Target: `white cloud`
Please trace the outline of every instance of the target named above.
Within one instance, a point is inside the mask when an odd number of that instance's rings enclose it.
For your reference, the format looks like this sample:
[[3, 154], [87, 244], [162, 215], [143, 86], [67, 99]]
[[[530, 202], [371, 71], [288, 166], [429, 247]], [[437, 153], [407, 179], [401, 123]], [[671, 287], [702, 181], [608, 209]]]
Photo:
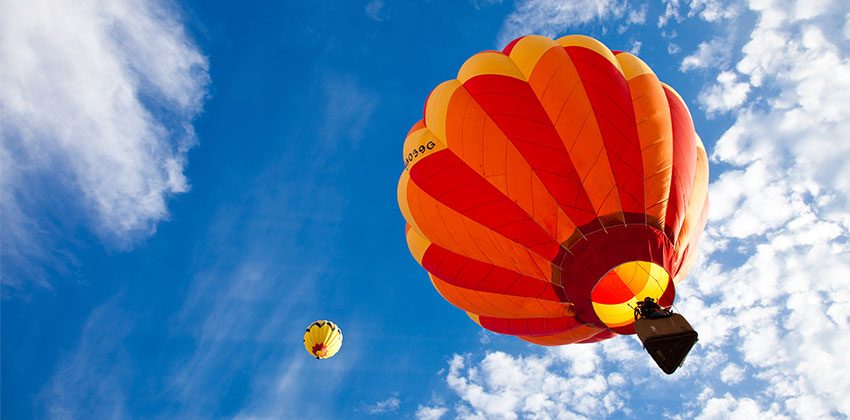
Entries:
[[[0, 91], [0, 136], [4, 168], [0, 183], [3, 189], [2, 222], [4, 226], [30, 226], [34, 229], [3, 229], [4, 259], [20, 266], [32, 265], [30, 259], [50, 254], [39, 231], [50, 231], [51, 225], [36, 216], [47, 211], [49, 218], [68, 219], [78, 212], [97, 234], [112, 245], [125, 246], [152, 233], [157, 222], [167, 217], [167, 198], [189, 189], [184, 173], [187, 151], [195, 142], [191, 121], [200, 111], [208, 85], [207, 60], [190, 40], [171, 3], [85, 0], [81, 1], [36, 0], [28, 2], [3, 2], [0, 6]], [[18, 249], [18, 255], [6, 253], [9, 247]], [[55, 204], [58, 198], [67, 199], [67, 204]]]
[[439, 406], [427, 406], [419, 405], [417, 410], [415, 413], [416, 418], [420, 420], [439, 420], [448, 412], [447, 408]]
[[699, 102], [703, 106], [710, 116], [717, 113], [721, 113], [731, 111], [741, 106], [746, 100], [750, 91], [750, 85], [746, 82], [739, 82], [738, 77], [734, 72], [728, 71], [719, 73], [716, 79], [717, 83], [701, 91], [699, 97]]
[[671, 19], [677, 21], [681, 21], [681, 17], [679, 13], [679, 0], [664, 0], [665, 8], [664, 13], [661, 14], [658, 19], [657, 26], [660, 28], [665, 26], [669, 23]]
[[[729, 1], [723, 0], [692, 0], [686, 3], [679, 0], [664, 0], [665, 8], [664, 12], [660, 15], [657, 23], [658, 27], [664, 27], [672, 20], [680, 23], [685, 17], [699, 16], [703, 20], [709, 22], [736, 18], [740, 13], [740, 6], [738, 1], [734, 0]], [[687, 6], [687, 12], [683, 15], [681, 8], [683, 4]]]
[[669, 43], [667, 47], [667, 52], [670, 54], [676, 54], [680, 52], [681, 48], [678, 44], [674, 43]]
[[636, 40], [632, 42], [632, 46], [629, 51], [631, 54], [638, 55], [640, 52], [642, 46], [642, 42]]
[[519, 0], [515, 9], [507, 18], [500, 31], [498, 38], [499, 45], [503, 46], [519, 36], [530, 34], [536, 34], [554, 37], [569, 32], [571, 27], [577, 25], [609, 17], [622, 17], [626, 10], [626, 3], [616, 0], [602, 0], [591, 2], [576, 0]]
[[448, 385], [462, 399], [455, 408], [457, 418], [533, 418], [594, 417], [624, 411], [625, 405], [620, 395], [626, 382], [620, 374], [605, 375], [601, 369], [602, 356], [591, 347], [574, 348], [566, 346], [545, 353], [523, 356], [513, 356], [500, 352], [487, 353], [480, 362], [468, 357], [456, 355], [452, 358], [446, 380]]
[[[850, 5], [815, 11], [789, 8], [784, 2], [751, 2], [750, 6], [759, 17], [735, 69], [772, 96], [748, 98], [748, 105], [733, 114], [734, 122], [715, 145], [712, 160], [737, 167], [722, 174], [711, 186], [712, 214], [705, 240], [709, 245], [735, 238], [736, 249], [719, 246], [716, 251], [737, 254], [740, 264], [724, 260], [718, 252], [706, 259], [716, 261], [695, 270], [701, 284], [693, 301], [729, 320], [734, 332], [731, 342], [741, 353], [747, 365], [739, 367], [766, 384], [762, 394], [748, 397], [735, 393], [712, 399], [704, 412], [763, 416], [748, 398], [760, 401], [760, 410], [792, 417], [850, 416], [850, 406], [841, 390], [850, 389], [850, 355], [840, 349], [850, 347], [850, 338], [838, 332], [846, 325], [850, 266], [845, 257], [850, 244], [850, 213], [848, 207], [850, 164], [850, 144], [840, 139], [850, 138], [850, 57], [828, 32], [834, 28], [829, 15], [844, 16]], [[720, 378], [731, 384], [738, 380], [737, 368], [726, 368]]]
[[762, 410], [760, 404], [753, 399], [747, 398], [737, 399], [728, 394], [718, 398], [711, 398], [704, 402], [702, 411], [695, 417], [700, 420], [719, 419], [757, 419], [761, 418], [780, 419], [787, 419], [788, 417], [779, 414], [776, 410], [776, 406], [772, 406], [766, 410]]
[[643, 5], [640, 9], [632, 10], [628, 14], [627, 22], [630, 24], [644, 24], [646, 21], [647, 10], [647, 6]]
[[668, 30], [662, 30], [660, 34], [663, 38], [671, 40], [677, 38], [678, 36], [678, 32], [674, 29], [670, 29]]
[[731, 51], [728, 40], [721, 38], [716, 38], [709, 41], [700, 43], [697, 51], [683, 59], [680, 68], [683, 72], [695, 69], [716, 68], [725, 69], [729, 64], [730, 55]]
[[365, 405], [365, 411], [369, 414], [381, 414], [392, 413], [398, 411], [401, 402], [398, 397], [393, 396], [370, 405]]
[[796, 0], [793, 9], [793, 17], [797, 20], [805, 20], [814, 18], [824, 14], [834, 9], [834, 4], [837, 0]]
[[714, 223], [711, 231], [728, 238], [745, 238], [781, 228], [794, 219], [809, 218], [809, 212], [802, 195], [788, 193], [794, 186], [785, 179], [775, 177], [769, 164], [762, 159], [753, 162], [743, 170], [736, 170], [723, 173], [710, 187], [710, 196], [713, 203], [717, 203], [712, 209], [710, 218]]
[[721, 20], [735, 18], [740, 12], [739, 7], [736, 1], [716, 0], [691, 0], [689, 5], [690, 9], [688, 16], [698, 15], [702, 19], [709, 22], [713, 22]]
[[720, 378], [724, 383], [732, 385], [739, 383], [744, 379], [744, 375], [745, 371], [742, 367], [733, 363], [729, 363], [721, 372]]

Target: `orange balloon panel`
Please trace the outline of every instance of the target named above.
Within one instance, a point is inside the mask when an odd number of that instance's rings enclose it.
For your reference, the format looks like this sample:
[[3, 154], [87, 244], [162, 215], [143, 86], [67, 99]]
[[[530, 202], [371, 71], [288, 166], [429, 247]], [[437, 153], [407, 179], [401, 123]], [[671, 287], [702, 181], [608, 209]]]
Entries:
[[660, 82], [649, 66], [630, 53], [612, 51], [593, 38], [574, 35], [554, 40], [539, 36], [520, 37], [501, 51], [486, 51], [473, 56], [460, 68], [457, 78], [438, 85], [427, 98], [423, 119], [412, 127], [403, 146], [405, 169], [399, 183], [399, 205], [406, 220], [408, 245], [417, 261], [431, 274], [432, 283], [445, 299], [464, 310], [481, 327], [543, 345], [593, 342], [634, 332], [630, 304], [649, 295], [669, 306], [675, 295], [674, 288], [691, 266], [707, 214], [708, 168], [706, 150], [696, 134], [686, 104], [672, 88]]

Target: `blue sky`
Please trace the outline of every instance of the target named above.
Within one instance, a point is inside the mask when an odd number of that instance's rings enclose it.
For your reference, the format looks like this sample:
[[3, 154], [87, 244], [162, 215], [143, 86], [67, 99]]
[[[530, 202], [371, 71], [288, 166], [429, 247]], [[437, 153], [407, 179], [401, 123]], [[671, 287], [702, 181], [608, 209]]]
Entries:
[[[662, 2], [521, 0], [318, 2], [164, 2], [40, 1], [0, 3], [0, 188], [0, 276], [2, 280], [2, 418], [430, 418], [723, 417], [847, 417], [850, 385], [850, 261], [850, 31], [850, 6], [841, 1], [667, 0]], [[395, 201], [404, 134], [420, 117], [428, 91], [454, 74], [468, 56], [528, 33], [591, 35], [611, 48], [635, 52], [684, 97], [711, 158], [711, 215], [697, 266], [681, 288], [677, 306], [693, 323], [702, 338], [683, 368], [670, 378], [657, 370], [632, 336], [597, 344], [546, 349], [481, 331], [467, 316], [441, 299], [406, 248], [403, 219]], [[327, 318], [338, 322], [346, 333], [342, 351], [332, 359], [316, 362], [303, 351], [300, 334], [311, 321]]]

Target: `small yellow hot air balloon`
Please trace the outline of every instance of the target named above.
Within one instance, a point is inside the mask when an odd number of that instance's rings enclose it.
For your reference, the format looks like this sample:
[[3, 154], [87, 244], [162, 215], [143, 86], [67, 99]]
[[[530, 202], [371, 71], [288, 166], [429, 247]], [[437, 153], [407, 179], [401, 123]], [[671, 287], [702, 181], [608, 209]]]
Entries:
[[340, 350], [343, 339], [343, 335], [341, 330], [337, 325], [330, 321], [326, 320], [318, 320], [311, 324], [306, 330], [304, 337], [304, 344], [307, 351], [317, 359], [324, 359], [332, 357]]

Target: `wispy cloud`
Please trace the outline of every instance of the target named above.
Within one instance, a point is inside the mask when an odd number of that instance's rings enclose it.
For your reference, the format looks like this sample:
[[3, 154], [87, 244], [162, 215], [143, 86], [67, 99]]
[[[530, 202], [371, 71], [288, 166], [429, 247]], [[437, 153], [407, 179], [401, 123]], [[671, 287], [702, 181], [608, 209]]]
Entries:
[[120, 294], [91, 312], [80, 333], [80, 338], [74, 350], [60, 360], [56, 372], [37, 398], [39, 405], [44, 411], [36, 414], [53, 419], [108, 418], [118, 419], [127, 417], [127, 403], [131, 397], [126, 394], [126, 381], [131, 372], [130, 364], [125, 353], [123, 341], [132, 329], [133, 324], [118, 304]]
[[329, 149], [354, 148], [358, 147], [368, 123], [378, 103], [378, 96], [374, 93], [363, 88], [352, 75], [340, 74], [328, 74], [323, 79], [321, 85], [321, 92], [323, 100], [323, 120], [319, 132], [323, 147], [322, 152], [331, 152]]
[[102, 1], [88, 0], [73, 2], [38, 0], [29, 2], [4, 2], [0, 7], [0, 107], [3, 170], [0, 180], [2, 191], [2, 257], [4, 261], [4, 283], [19, 288], [24, 280], [38, 276], [26, 267], [51, 258], [49, 237], [63, 232], [51, 219], [78, 219], [112, 246], [125, 247], [153, 232], [157, 222], [167, 217], [167, 197], [188, 190], [188, 182], [183, 174], [187, 151], [196, 141], [190, 122], [200, 111], [208, 86], [207, 60], [189, 38], [179, 18], [180, 14], [169, 2]]
[[379, 22], [385, 19], [386, 17], [384, 8], [385, 4], [382, 0], [372, 0], [365, 6], [365, 12], [368, 17], [373, 20]]
[[469, 3], [473, 5], [478, 10], [490, 7], [496, 4], [502, 3], [503, 0], [469, 0]]
[[368, 404], [364, 407], [366, 412], [366, 413], [374, 415], [381, 414], [386, 414], [396, 412], [400, 408], [401, 402], [397, 396], [393, 396], [383, 400], [378, 401], [373, 404]]

